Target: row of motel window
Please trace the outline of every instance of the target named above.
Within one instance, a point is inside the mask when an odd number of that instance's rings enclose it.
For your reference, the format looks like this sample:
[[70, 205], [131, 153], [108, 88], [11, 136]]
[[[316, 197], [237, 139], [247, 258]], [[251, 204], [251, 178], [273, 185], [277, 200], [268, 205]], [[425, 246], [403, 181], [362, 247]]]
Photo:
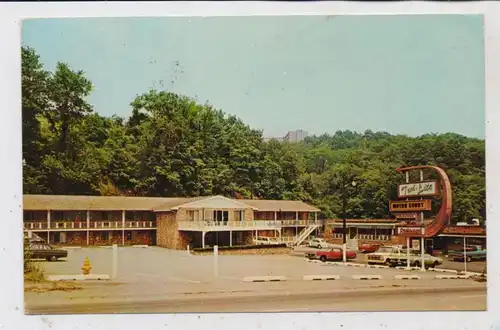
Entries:
[[[354, 238], [361, 240], [380, 240], [384, 241], [384, 240], [388, 241], [391, 240], [391, 235], [387, 235], [381, 234], [379, 236], [378, 232], [377, 235], [361, 234], [358, 235]], [[341, 233], [334, 233], [333, 236], [334, 239], [341, 239], [343, 238], [343, 234]]]
[[[86, 211], [51, 211], [51, 216], [50, 214], [51, 221], [86, 221], [87, 213]], [[121, 221], [122, 217], [122, 211], [91, 211], [90, 214], [91, 220], [98, 218], [99, 221]], [[152, 221], [156, 220], [155, 212], [139, 211], [125, 211], [125, 219], [129, 221]], [[24, 221], [45, 221], [47, 218], [47, 212], [43, 211], [24, 211]]]
[[[190, 221], [229, 221], [229, 212], [226, 210], [187, 210], [187, 220]], [[257, 220], [267, 220], [271, 221], [275, 219], [275, 212], [254, 212], [254, 218]], [[297, 212], [277, 212], [276, 217], [280, 220], [296, 220], [297, 216]], [[230, 212], [233, 212], [234, 216], [232, 221], [245, 221], [245, 214], [244, 210], [235, 210]], [[314, 220], [314, 213], [308, 212], [299, 212], [298, 214], [299, 220]]]
[[[229, 221], [229, 213], [226, 209], [225, 211], [221, 210], [187, 210], [187, 221], [210, 221], [225, 222]], [[244, 221], [244, 211], [240, 210], [236, 210], [234, 213], [234, 221]]]

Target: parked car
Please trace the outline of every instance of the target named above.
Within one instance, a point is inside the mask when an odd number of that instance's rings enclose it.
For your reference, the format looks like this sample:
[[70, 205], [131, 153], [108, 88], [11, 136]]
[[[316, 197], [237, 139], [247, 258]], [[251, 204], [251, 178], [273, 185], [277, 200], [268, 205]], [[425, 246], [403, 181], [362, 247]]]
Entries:
[[258, 237], [253, 240], [255, 246], [256, 245], [274, 245], [281, 244], [278, 238], [272, 237]]
[[378, 250], [380, 246], [380, 244], [372, 243], [364, 243], [359, 246], [358, 251], [360, 251], [362, 253], [372, 253]]
[[325, 239], [319, 238], [313, 238], [315, 239], [311, 239], [307, 244], [308, 247], [312, 247], [320, 249], [323, 248], [327, 248], [331, 245], [328, 243], [327, 243]]
[[[480, 246], [472, 245], [474, 246], [470, 246], [466, 247], [465, 252], [465, 258], [467, 262], [470, 262], [474, 260], [486, 260], [487, 256], [487, 254], [486, 249], [482, 249], [482, 247]], [[460, 251], [454, 250], [456, 251], [449, 251], [449, 256], [452, 260], [457, 261], [464, 261], [464, 251]]]
[[369, 265], [372, 264], [388, 264], [387, 260], [394, 256], [399, 256], [407, 253], [400, 247], [396, 246], [381, 246], [374, 252], [367, 254], [366, 259]]
[[[368, 264], [385, 264], [391, 266], [404, 265], [408, 265], [408, 257], [406, 249], [404, 249], [398, 246], [384, 246], [379, 248], [376, 252], [367, 254], [367, 258]], [[442, 264], [443, 260], [440, 258], [432, 256], [428, 254], [424, 254], [424, 261], [425, 267], [435, 267]], [[421, 256], [420, 251], [410, 251], [409, 260], [410, 266], [419, 267], [421, 266], [422, 259]]]
[[[336, 247], [326, 250], [318, 251], [315, 253], [309, 253], [305, 256], [310, 259], [318, 259], [322, 261], [322, 262], [331, 261], [342, 261], [343, 259], [343, 252], [342, 248]], [[355, 251], [350, 250], [346, 250], [346, 259], [349, 260], [355, 259], [357, 255]]]
[[29, 249], [31, 253], [31, 259], [45, 259], [49, 261], [56, 261], [61, 258], [67, 258], [68, 251], [60, 249], [55, 249], [47, 243], [36, 242], [29, 245]]

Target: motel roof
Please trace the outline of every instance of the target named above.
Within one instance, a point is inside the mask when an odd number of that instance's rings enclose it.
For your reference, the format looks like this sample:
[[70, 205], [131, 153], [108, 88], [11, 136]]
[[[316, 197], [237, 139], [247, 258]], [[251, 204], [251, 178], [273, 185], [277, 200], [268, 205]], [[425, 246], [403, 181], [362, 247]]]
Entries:
[[221, 196], [207, 196], [188, 198], [146, 197], [99, 196], [56, 195], [23, 195], [23, 209], [27, 211], [39, 211], [43, 210], [66, 211], [79, 210], [102, 211], [122, 210], [131, 211], [154, 211], [158, 212], [176, 210], [185, 206], [192, 205], [197, 202], [202, 201], [206, 201], [204, 204], [208, 203], [210, 199], [217, 200], [226, 200], [232, 202], [241, 208], [247, 206], [257, 211], [296, 212], [319, 212], [319, 209], [301, 201], [267, 200], [249, 200], [231, 199]]

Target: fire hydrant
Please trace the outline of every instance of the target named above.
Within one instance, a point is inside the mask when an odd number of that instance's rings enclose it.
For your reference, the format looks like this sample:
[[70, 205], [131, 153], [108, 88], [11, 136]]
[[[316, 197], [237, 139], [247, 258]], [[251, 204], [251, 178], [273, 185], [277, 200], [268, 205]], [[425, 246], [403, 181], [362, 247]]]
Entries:
[[81, 268], [83, 275], [87, 275], [90, 274], [90, 271], [92, 268], [90, 264], [89, 258], [87, 256], [84, 260], [84, 263], [82, 268]]

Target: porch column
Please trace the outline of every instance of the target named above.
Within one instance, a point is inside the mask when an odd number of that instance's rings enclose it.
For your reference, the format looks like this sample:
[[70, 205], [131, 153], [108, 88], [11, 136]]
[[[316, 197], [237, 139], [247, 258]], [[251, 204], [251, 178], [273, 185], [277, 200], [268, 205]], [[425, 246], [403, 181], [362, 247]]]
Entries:
[[49, 210], [47, 210], [47, 243], [50, 244], [50, 230], [49, 230], [51, 226], [51, 211]]
[[124, 238], [125, 230], [125, 210], [122, 210], [122, 245], [124, 245], [125, 241], [125, 236]]
[[298, 234], [298, 210], [296, 213], [296, 229], [295, 227], [296, 231], [295, 236], [299, 235]]
[[377, 238], [377, 231], [375, 227], [374, 229], [374, 234], [375, 232], [374, 237], [376, 241]]
[[202, 234], [202, 248], [205, 248], [205, 238], [206, 232], [203, 231]]
[[317, 224], [317, 212], [314, 212], [315, 224]]
[[230, 229], [229, 234], [229, 246], [232, 247], [232, 232]]
[[278, 212], [274, 211], [274, 216], [275, 224], [276, 224], [278, 219], [277, 218], [277, 213]]
[[87, 240], [87, 246], [89, 245], [90, 231], [89, 232], [90, 224], [90, 212], [91, 211], [87, 210], [86, 215], [87, 231], [86, 242]]

